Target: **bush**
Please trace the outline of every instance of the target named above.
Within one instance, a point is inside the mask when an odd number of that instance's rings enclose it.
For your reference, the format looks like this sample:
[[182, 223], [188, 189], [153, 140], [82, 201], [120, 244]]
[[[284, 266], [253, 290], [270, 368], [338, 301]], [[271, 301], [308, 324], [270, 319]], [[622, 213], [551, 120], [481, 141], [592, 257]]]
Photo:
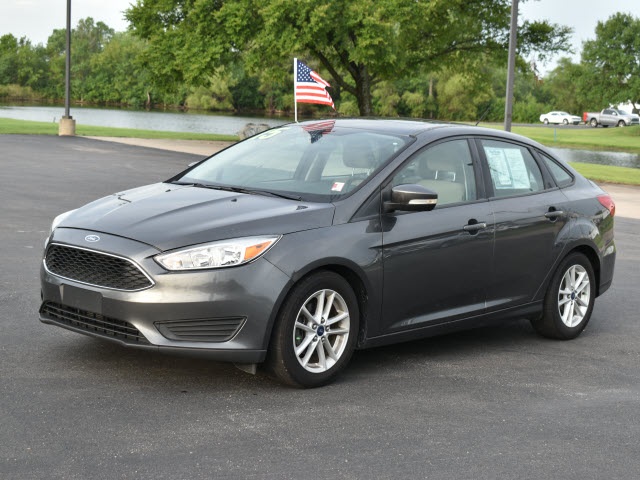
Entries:
[[12, 84], [10, 85], [0, 85], [0, 98], [8, 100], [36, 100], [42, 97], [31, 89], [33, 88]]

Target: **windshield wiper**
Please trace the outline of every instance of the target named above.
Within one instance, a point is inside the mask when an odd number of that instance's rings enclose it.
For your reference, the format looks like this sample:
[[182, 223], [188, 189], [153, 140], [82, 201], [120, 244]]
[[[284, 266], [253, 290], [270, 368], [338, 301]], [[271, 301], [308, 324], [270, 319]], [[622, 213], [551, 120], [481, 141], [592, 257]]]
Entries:
[[266, 190], [246, 190], [246, 193], [251, 193], [272, 196], [292, 200], [301, 201], [303, 197], [296, 195], [283, 193]]
[[302, 197], [295, 195], [263, 190], [249, 189], [241, 187], [222, 185], [210, 184], [206, 184], [194, 182], [183, 182], [175, 181], [169, 183], [173, 184], [187, 186], [191, 186], [199, 188], [204, 188], [220, 190], [238, 193], [264, 195], [293, 200], [300, 201]]

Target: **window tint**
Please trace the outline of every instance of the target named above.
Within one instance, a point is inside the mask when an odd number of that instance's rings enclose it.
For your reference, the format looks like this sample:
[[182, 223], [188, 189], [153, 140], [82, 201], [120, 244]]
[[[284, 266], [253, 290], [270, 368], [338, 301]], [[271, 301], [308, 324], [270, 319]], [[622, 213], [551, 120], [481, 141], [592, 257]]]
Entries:
[[414, 155], [398, 174], [394, 177], [393, 184], [417, 184], [422, 185], [438, 193], [438, 206], [443, 205], [475, 200], [477, 196], [473, 165], [467, 140], [455, 140], [438, 144], [427, 148]]
[[555, 181], [558, 186], [561, 187], [571, 184], [573, 182], [573, 178], [567, 171], [546, 155], [542, 154], [540, 155]]
[[544, 183], [540, 169], [528, 149], [511, 143], [489, 140], [481, 140], [486, 157], [494, 190], [494, 196], [502, 197], [525, 194], [544, 190]]

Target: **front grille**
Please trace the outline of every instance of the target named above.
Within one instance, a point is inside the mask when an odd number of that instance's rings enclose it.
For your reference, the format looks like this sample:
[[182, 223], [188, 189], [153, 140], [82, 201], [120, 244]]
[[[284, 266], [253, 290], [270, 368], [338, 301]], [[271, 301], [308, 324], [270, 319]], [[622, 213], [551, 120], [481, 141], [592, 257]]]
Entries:
[[241, 317], [233, 318], [199, 319], [158, 322], [155, 325], [161, 334], [167, 338], [173, 340], [191, 341], [212, 342], [224, 342], [233, 338], [240, 329], [244, 323], [245, 319]]
[[48, 248], [45, 260], [45, 264], [48, 271], [56, 275], [82, 283], [105, 288], [129, 291], [136, 291], [151, 287], [153, 283], [140, 269], [136, 264], [129, 260], [124, 258], [110, 255], [95, 251], [60, 245], [54, 243]]
[[149, 344], [148, 341], [136, 327], [127, 322], [117, 319], [104, 316], [100, 314], [52, 302], [44, 302], [40, 309], [40, 314], [44, 317], [72, 327], [78, 328], [100, 336], [115, 338], [131, 344]]

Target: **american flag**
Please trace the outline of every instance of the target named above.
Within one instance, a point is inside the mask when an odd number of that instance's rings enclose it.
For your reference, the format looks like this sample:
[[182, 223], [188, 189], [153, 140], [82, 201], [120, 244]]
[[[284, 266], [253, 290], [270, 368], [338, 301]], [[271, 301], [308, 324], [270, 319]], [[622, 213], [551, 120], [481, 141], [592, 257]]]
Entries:
[[301, 103], [308, 103], [328, 105], [335, 109], [334, 103], [331, 97], [326, 90], [326, 87], [330, 87], [329, 83], [324, 80], [314, 71], [310, 69], [307, 65], [297, 59], [295, 63], [296, 68], [295, 83], [295, 101]]
[[302, 127], [304, 130], [308, 132], [311, 138], [311, 143], [314, 143], [321, 139], [323, 135], [330, 133], [332, 131], [335, 124], [335, 120], [326, 120], [307, 124], [303, 124]]

